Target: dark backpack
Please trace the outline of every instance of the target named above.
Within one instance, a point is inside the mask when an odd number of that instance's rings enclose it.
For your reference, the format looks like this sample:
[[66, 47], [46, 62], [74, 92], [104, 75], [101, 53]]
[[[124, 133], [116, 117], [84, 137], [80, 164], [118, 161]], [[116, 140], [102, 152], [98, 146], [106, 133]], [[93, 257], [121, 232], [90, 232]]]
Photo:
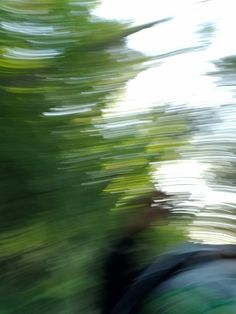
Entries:
[[[138, 313], [146, 299], [154, 292], [157, 299], [163, 286], [166, 282], [174, 282], [173, 279], [185, 273], [190, 272], [190, 278], [194, 277], [199, 281], [211, 281], [210, 277], [207, 279], [203, 274], [201, 280], [202, 268], [206, 269], [206, 265], [213, 265], [210, 267], [215, 283], [221, 283], [224, 277], [230, 277], [231, 273], [235, 278], [234, 284], [236, 290], [236, 261], [234, 262], [236, 255], [236, 246], [232, 245], [201, 245], [189, 244], [178, 249], [167, 253], [157, 258], [157, 260], [137, 277], [125, 294], [114, 308], [111, 314], [123, 314]], [[233, 294], [234, 297], [236, 291], [232, 291], [231, 287], [226, 292], [227, 288], [223, 289], [225, 293], [225, 297]], [[229, 260], [232, 266], [228, 273], [224, 273], [225, 266]], [[181, 281], [177, 284], [181, 286]], [[205, 300], [204, 302], [209, 302]]]

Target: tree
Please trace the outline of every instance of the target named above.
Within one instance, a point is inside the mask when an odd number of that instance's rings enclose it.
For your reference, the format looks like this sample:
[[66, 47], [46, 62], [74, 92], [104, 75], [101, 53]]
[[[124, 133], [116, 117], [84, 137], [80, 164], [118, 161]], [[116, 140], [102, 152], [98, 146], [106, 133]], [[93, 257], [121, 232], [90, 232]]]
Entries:
[[[2, 25], [1, 89], [0, 128], [1, 145], [0, 160], [1, 188], [0, 192], [1, 204], [1, 287], [2, 301], [0, 307], [1, 313], [89, 313], [91, 305], [91, 290], [96, 284], [96, 276], [88, 266], [94, 261], [98, 247], [105, 241], [104, 236], [109, 229], [109, 212], [120, 198], [119, 178], [122, 185], [130, 185], [132, 191], [150, 180], [147, 168], [157, 153], [152, 142], [152, 132], [156, 132], [152, 123], [149, 129], [132, 127], [131, 134], [115, 139], [107, 139], [96, 123], [101, 123], [102, 110], [115, 95], [122, 93], [126, 82], [145, 66], [146, 58], [126, 47], [123, 38], [131, 33], [153, 25], [149, 24], [136, 28], [129, 28], [128, 24], [100, 20], [90, 15], [90, 9], [96, 5], [96, 1], [45, 0], [41, 2], [2, 0]], [[134, 165], [133, 170], [124, 175], [130, 164]], [[128, 154], [124, 155], [124, 150], [129, 145]], [[118, 165], [117, 161], [121, 156], [124, 160]], [[166, 150], [162, 143], [160, 150]], [[148, 157], [144, 157], [149, 149]]]

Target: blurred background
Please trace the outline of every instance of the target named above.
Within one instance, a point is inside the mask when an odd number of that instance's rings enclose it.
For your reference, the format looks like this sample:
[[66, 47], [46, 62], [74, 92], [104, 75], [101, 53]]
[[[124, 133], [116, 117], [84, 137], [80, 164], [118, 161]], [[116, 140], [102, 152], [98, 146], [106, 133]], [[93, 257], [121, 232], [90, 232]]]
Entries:
[[235, 13], [236, 5], [234, 0], [144, 0], [84, 0], [1, 0], [1, 51], [0, 164], [1, 252], [0, 257], [1, 297], [0, 314], [43, 313], [97, 313], [96, 304], [101, 288], [101, 268], [104, 252], [129, 218], [129, 201], [157, 189], [170, 195], [173, 208], [169, 220], [148, 232], [140, 243], [139, 263], [146, 263], [171, 246], [187, 241], [216, 244], [236, 243], [235, 210], [236, 117], [235, 96], [236, 74], [236, 43], [232, 32], [236, 26]]

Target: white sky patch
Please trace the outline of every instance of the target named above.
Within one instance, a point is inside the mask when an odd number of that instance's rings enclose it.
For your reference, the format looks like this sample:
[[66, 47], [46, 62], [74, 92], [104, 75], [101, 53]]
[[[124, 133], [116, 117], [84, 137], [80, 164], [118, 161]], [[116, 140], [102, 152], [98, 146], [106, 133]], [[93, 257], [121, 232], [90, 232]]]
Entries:
[[192, 0], [164, 0], [160, 1], [152, 0], [141, 1], [129, 0], [104, 0], [95, 13], [103, 17], [115, 19], [132, 20], [135, 25], [172, 16], [173, 20], [142, 31], [129, 37], [127, 43], [130, 48], [140, 51], [148, 55], [158, 55], [185, 48], [199, 46], [200, 39], [196, 32], [204, 24], [213, 23], [216, 29], [216, 33], [212, 40], [211, 45], [202, 51], [187, 53], [163, 59], [162, 64], [141, 73], [133, 80], [128, 82], [126, 95], [116, 104], [115, 112], [120, 114], [134, 110], [143, 110], [162, 103], [187, 104], [191, 106], [213, 106], [225, 103], [234, 103], [234, 93], [228, 88], [219, 88], [216, 84], [216, 78], [205, 74], [215, 70], [212, 61], [216, 59], [236, 52], [236, 42], [229, 36], [236, 25], [234, 15], [236, 4], [235, 0], [227, 0], [227, 6], [223, 0], [213, 0], [205, 2], [200, 2]]
[[201, 163], [197, 161], [191, 160], [181, 160], [174, 162], [166, 162], [162, 164], [155, 174], [158, 179], [158, 184], [164, 187], [164, 189], [167, 193], [171, 193], [190, 192], [194, 196], [200, 195], [204, 196], [208, 194], [210, 188], [206, 184], [204, 179], [202, 178], [205, 171], [209, 169], [209, 165]]
[[216, 77], [204, 75], [207, 72], [212, 72], [216, 70], [213, 64], [207, 61], [203, 52], [195, 52], [195, 53], [179, 55], [169, 59], [160, 66], [151, 68], [138, 74], [135, 79], [128, 82], [125, 95], [117, 102], [115, 107], [110, 110], [110, 114], [116, 114], [124, 115], [127, 113], [147, 110], [153, 107], [167, 103], [171, 103], [175, 105], [179, 105], [186, 104], [192, 107], [216, 106], [225, 103], [234, 103], [234, 95], [230, 88], [226, 87], [216, 87]]
[[232, 235], [226, 234], [223, 232], [206, 231], [205, 228], [202, 230], [197, 230], [191, 229], [189, 232], [189, 237], [193, 239], [197, 239], [203, 243], [212, 244], [212, 245], [223, 244], [236, 244], [236, 237]]
[[[235, 229], [235, 223], [236, 217], [231, 212], [232, 208], [234, 210], [236, 202], [236, 195], [234, 192], [226, 191], [215, 191], [210, 188], [204, 179], [205, 172], [210, 170], [210, 166], [211, 165], [192, 160], [182, 160], [175, 162], [166, 162], [162, 164], [155, 174], [158, 180], [158, 186], [161, 186], [164, 191], [170, 194], [186, 193], [190, 193], [188, 202], [189, 208], [182, 210], [185, 212], [195, 214], [197, 219], [188, 227], [188, 234], [190, 238], [196, 241], [200, 241], [206, 243], [218, 244], [229, 243], [236, 243], [236, 236], [228, 234], [224, 232], [217, 231], [213, 228], [209, 228], [209, 224], [215, 227], [219, 226], [228, 229]], [[224, 212], [219, 213], [211, 212], [199, 211], [198, 206], [212, 206], [215, 208], [224, 206]], [[192, 206], [196, 206], [196, 210], [192, 210]], [[198, 218], [204, 219], [199, 221]]]
[[167, 16], [172, 16], [182, 12], [184, 7], [184, 10], [188, 10], [194, 2], [193, 0], [177, 0], [179, 1], [171, 0], [144, 0], [146, 1], [140, 0], [103, 0], [101, 5], [94, 11], [95, 14], [104, 18], [124, 20], [125, 21], [131, 21], [135, 24], [140, 24], [155, 20], [164, 18]]

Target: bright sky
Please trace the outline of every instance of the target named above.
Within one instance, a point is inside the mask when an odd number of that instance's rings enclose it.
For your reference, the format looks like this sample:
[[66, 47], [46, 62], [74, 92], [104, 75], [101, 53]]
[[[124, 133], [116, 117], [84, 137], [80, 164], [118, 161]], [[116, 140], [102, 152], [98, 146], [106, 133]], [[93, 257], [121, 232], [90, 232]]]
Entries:
[[119, 108], [124, 112], [125, 108], [140, 107], [140, 108], [150, 106], [165, 102], [174, 102], [176, 105], [186, 103], [192, 106], [222, 104], [222, 101], [229, 103], [233, 102], [232, 95], [227, 88], [222, 88], [216, 87], [214, 78], [205, 75], [208, 71], [213, 71], [214, 67], [211, 61], [227, 55], [236, 54], [236, 43], [230, 35], [236, 27], [236, 23], [235, 14], [236, 4], [235, 0], [227, 0], [227, 5], [224, 0], [211, 0], [207, 1], [181, 0], [103, 0], [102, 5], [96, 10], [96, 14], [108, 18], [127, 20], [133, 21], [134, 24], [140, 24], [168, 17], [173, 17], [173, 20], [140, 32], [129, 37], [128, 42], [128, 46], [149, 55], [154, 55], [166, 53], [176, 50], [191, 47], [195, 47], [200, 45], [200, 36], [196, 33], [203, 24], [213, 23], [216, 30], [215, 36], [211, 39], [211, 45], [203, 51], [182, 54], [170, 58], [166, 58], [160, 66], [148, 70], [139, 74], [136, 79], [128, 83], [127, 93], [124, 100], [119, 103], [115, 110]]
[[[209, 43], [203, 50], [181, 54], [160, 60], [162, 64], [142, 72], [134, 79], [128, 82], [126, 94], [111, 110], [109, 114], [124, 114], [130, 111], [137, 111], [168, 102], [176, 106], [186, 104], [190, 107], [200, 108], [204, 106], [215, 106], [223, 104], [234, 104], [233, 91], [228, 87], [221, 87], [217, 86], [215, 77], [207, 76], [206, 73], [215, 70], [212, 61], [231, 55], [236, 55], [236, 42], [231, 34], [236, 28], [235, 14], [236, 10], [236, 0], [211, 0], [205, 1], [187, 0], [104, 0], [94, 13], [105, 18], [130, 21], [136, 25], [169, 17], [174, 18], [170, 21], [142, 31], [128, 38], [127, 44], [131, 48], [152, 56], [166, 53], [180, 49], [199, 46], [203, 40], [209, 40], [209, 36], [201, 37], [198, 32], [203, 25], [214, 25], [215, 31]], [[164, 164], [159, 170], [158, 177], [162, 184], [175, 181], [175, 185], [169, 184], [169, 190], [179, 192], [188, 191], [194, 196], [201, 194], [205, 204], [211, 205], [215, 204], [232, 203], [236, 204], [235, 194], [231, 192], [215, 192], [211, 190], [203, 179], [203, 174], [209, 167], [196, 160], [182, 160], [177, 162]], [[219, 233], [213, 234], [205, 234], [193, 229], [190, 234], [194, 238], [214, 243], [221, 242], [236, 242], [235, 238], [226, 237]], [[230, 120], [229, 116], [222, 125], [222, 129], [226, 127]]]

